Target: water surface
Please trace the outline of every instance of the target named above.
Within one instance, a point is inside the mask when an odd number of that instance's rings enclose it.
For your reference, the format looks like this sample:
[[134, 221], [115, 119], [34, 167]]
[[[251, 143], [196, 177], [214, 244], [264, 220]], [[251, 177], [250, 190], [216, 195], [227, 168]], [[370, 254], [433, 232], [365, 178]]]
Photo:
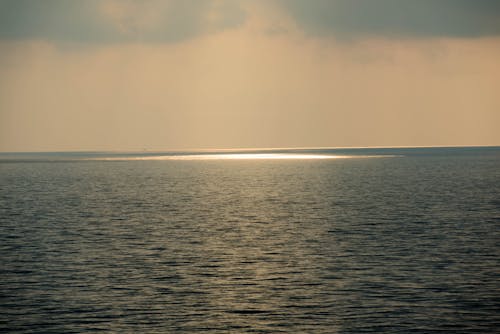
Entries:
[[[491, 333], [500, 329], [500, 148], [424, 148], [420, 149], [397, 149], [257, 151], [252, 154], [281, 154], [339, 156], [344, 159], [166, 159], [149, 157], [188, 156], [193, 153], [78, 153], [0, 154], [0, 330], [16, 333], [142, 332], [147, 333], [280, 333], [406, 333], [410, 332]], [[221, 152], [199, 152], [195, 155], [217, 154]]]

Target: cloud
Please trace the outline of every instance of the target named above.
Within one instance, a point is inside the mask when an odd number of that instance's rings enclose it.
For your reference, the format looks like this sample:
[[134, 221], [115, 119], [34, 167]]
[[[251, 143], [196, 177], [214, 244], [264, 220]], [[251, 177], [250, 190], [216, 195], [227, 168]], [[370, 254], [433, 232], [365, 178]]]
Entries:
[[33, 41], [0, 44], [0, 151], [101, 150], [156, 150], [202, 148], [333, 146], [495, 145], [500, 144], [500, 99], [498, 93], [500, 82], [500, 38], [464, 39], [423, 39], [399, 40], [377, 39], [357, 43], [306, 41], [288, 34], [258, 34], [249, 23], [241, 29], [232, 29], [182, 43], [160, 44], [121, 43], [92, 48], [61, 48], [52, 43]]
[[371, 0], [317, 0], [313, 1], [295, 0], [278, 0], [280, 4], [296, 21], [303, 30], [312, 35], [327, 36], [331, 35], [340, 38], [357, 38], [378, 36], [396, 38], [415, 37], [419, 38], [428, 37], [472, 37], [495, 36], [500, 35], [500, 1], [496, 0]]
[[[323, 32], [328, 38], [311, 38], [311, 34], [319, 35], [301, 21], [292, 18], [276, 0], [239, 1], [246, 14], [244, 23], [237, 25], [234, 2], [219, 1], [189, 2], [173, 2], [97, 1], [62, 1], [53, 14], [57, 16], [55, 23], [48, 19], [50, 1], [30, 3], [46, 14], [38, 14], [32, 7], [23, 22], [33, 21], [28, 25], [11, 26], [1, 20], [7, 18], [0, 7], [1, 25], [12, 27], [9, 40], [0, 41], [0, 151], [188, 149], [193, 148], [331, 146], [448, 145], [499, 145], [500, 101], [497, 88], [500, 84], [500, 38], [384, 38], [383, 30], [376, 30], [376, 36], [368, 36], [368, 31], [340, 35], [331, 29]], [[181, 17], [184, 29], [177, 28], [174, 35], [155, 35], [160, 28], [177, 21], [164, 19], [184, 10], [191, 14]], [[61, 40], [99, 41], [98, 47], [61, 47]], [[336, 36], [360, 36], [353, 44], [331, 37]], [[11, 12], [14, 22], [20, 22], [21, 14]], [[140, 37], [145, 41], [161, 41], [152, 43], [134, 43]], [[65, 32], [53, 27], [64, 27], [63, 20], [68, 21]], [[308, 3], [319, 7], [321, 0]], [[33, 30], [37, 24], [45, 29]], [[61, 12], [74, 14], [61, 17]]]
[[[175, 43], [207, 34], [239, 27], [247, 20], [249, 6], [262, 6], [266, 16], [276, 8], [293, 20], [296, 27], [311, 36], [335, 37], [339, 39], [359, 39], [369, 37], [400, 38], [454, 37], [467, 38], [500, 35], [500, 0], [341, 0], [271, 0], [267, 1], [221, 0], [93, 0], [78, 1], [57, 0], [0, 0], [0, 40], [34, 39], [59, 42], [94, 43], [124, 43], [129, 42], [152, 43]], [[268, 30], [273, 33], [284, 32], [283, 26], [277, 25]]]
[[60, 42], [111, 43], [124, 42], [164, 42], [169, 43], [182, 41], [207, 33], [238, 26], [245, 21], [245, 12], [239, 7], [238, 3], [228, 0], [184, 0], [180, 1], [172, 0], [89, 0], [83, 1], [49, 0], [42, 1], [32, 0], [0, 0], [0, 39], [14, 40], [23, 39], [36, 39]]

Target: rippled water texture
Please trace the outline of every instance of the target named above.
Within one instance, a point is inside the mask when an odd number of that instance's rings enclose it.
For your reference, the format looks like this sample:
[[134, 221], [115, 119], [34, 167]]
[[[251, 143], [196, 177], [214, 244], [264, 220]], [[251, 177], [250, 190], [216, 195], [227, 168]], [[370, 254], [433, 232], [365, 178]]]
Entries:
[[466, 149], [321, 150], [305, 154], [344, 156], [354, 154], [368, 156], [386, 155], [382, 158], [324, 159], [166, 159], [106, 159], [118, 157], [112, 154], [68, 154], [0, 155], [0, 330], [16, 333], [72, 333], [93, 331], [159, 333], [356, 333], [371, 332], [394, 333], [493, 333], [500, 327], [500, 148]]

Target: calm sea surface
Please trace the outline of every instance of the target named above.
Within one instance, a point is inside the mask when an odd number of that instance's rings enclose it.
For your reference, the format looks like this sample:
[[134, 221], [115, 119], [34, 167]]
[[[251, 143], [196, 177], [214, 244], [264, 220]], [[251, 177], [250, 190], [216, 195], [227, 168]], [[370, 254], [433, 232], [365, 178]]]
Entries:
[[[232, 159], [206, 158], [206, 152], [191, 160], [183, 154], [147, 153], [138, 154], [86, 153], [0, 154], [0, 330], [15, 333], [78, 333], [83, 332], [202, 333], [491, 333], [500, 331], [500, 148], [377, 149], [265, 151], [255, 159]], [[352, 156], [340, 159], [295, 159], [304, 153], [319, 156]], [[294, 159], [265, 159], [269, 153], [275, 158], [295, 153]]]

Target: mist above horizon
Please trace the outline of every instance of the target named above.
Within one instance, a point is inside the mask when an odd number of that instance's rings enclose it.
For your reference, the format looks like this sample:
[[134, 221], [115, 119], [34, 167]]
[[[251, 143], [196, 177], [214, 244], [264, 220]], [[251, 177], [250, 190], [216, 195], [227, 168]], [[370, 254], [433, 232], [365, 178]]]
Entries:
[[0, 0], [0, 151], [113, 150], [162, 150], [196, 148], [298, 147], [500, 145], [500, 98], [497, 91], [500, 81], [500, 6], [496, 1], [383, 1], [357, 2], [341, 0], [295, 1], [214, 1], [116, 1], [112, 0], [60, 1]]

